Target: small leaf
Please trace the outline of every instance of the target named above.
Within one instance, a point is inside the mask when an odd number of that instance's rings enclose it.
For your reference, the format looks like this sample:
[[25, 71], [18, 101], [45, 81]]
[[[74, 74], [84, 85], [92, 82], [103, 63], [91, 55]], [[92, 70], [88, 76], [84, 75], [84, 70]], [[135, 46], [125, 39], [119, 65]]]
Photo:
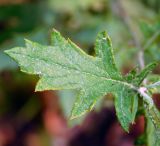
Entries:
[[158, 62], [154, 62], [149, 64], [138, 74], [133, 82], [133, 83], [137, 85], [137, 86], [141, 84], [142, 82], [151, 71], [156, 67], [157, 63]]
[[128, 82], [132, 82], [135, 78], [137, 73], [137, 67], [136, 67], [132, 69], [125, 77]]

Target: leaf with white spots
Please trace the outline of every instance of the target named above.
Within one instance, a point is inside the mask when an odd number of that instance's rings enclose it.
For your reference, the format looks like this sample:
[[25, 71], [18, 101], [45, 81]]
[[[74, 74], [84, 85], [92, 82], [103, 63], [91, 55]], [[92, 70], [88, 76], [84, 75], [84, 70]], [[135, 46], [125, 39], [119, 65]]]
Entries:
[[103, 32], [98, 35], [95, 46], [96, 57], [88, 55], [77, 46], [69, 40], [64, 39], [59, 32], [54, 30], [51, 36], [51, 46], [44, 46], [34, 42], [26, 40], [26, 47], [17, 47], [10, 50], [4, 51], [9, 55], [16, 60], [19, 64], [21, 71], [32, 74], [36, 74], [40, 76], [40, 79], [36, 87], [36, 91], [51, 90], [76, 89], [80, 91], [72, 111], [71, 118], [77, 117], [92, 109], [96, 103], [97, 100], [102, 97], [108, 93], [112, 93], [115, 97], [115, 105], [118, 118], [123, 128], [128, 131], [130, 123], [133, 123], [137, 109], [138, 102], [137, 95], [135, 89], [139, 88], [134, 85], [139, 85], [142, 81], [144, 76], [145, 76], [149, 73], [145, 71], [145, 74], [136, 79], [134, 77], [134, 82], [131, 81], [132, 77], [123, 77], [116, 67], [114, 60], [113, 54], [113, 50], [111, 42], [106, 32]]

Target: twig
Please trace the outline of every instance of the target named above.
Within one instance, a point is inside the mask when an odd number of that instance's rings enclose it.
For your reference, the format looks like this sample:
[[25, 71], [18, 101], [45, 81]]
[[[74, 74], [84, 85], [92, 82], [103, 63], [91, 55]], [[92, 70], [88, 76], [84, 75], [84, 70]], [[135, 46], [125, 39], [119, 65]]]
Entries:
[[140, 70], [142, 70], [145, 66], [144, 58], [144, 54], [143, 50], [140, 50], [138, 53], [138, 59], [140, 66]]
[[132, 26], [132, 22], [129, 15], [128, 14], [125, 10], [122, 3], [122, 0], [115, 0], [114, 5], [115, 3], [115, 9], [113, 6], [114, 11], [118, 14], [116, 15], [119, 15], [128, 29], [132, 37], [134, 45], [139, 49], [138, 56], [138, 61], [140, 66], [140, 70], [142, 70], [143, 69], [145, 65], [144, 58], [144, 54], [143, 50], [141, 46], [141, 44], [137, 36], [137, 34], [135, 30], [134, 30]]
[[146, 50], [151, 44], [152, 46], [152, 44], [155, 40], [160, 34], [160, 30], [156, 31], [146, 43], [143, 48], [143, 50]]
[[145, 87], [148, 88], [154, 88], [158, 86], [160, 86], [160, 81], [158, 81], [154, 83], [147, 86]]

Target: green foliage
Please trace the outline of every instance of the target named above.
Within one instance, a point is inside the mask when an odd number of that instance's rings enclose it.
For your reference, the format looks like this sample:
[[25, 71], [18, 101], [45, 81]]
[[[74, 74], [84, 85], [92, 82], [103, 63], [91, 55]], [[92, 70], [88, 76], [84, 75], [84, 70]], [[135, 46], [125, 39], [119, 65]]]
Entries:
[[159, 61], [160, 59], [159, 53], [160, 53], [159, 47], [160, 33], [160, 22], [158, 21], [157, 21], [153, 23], [141, 22], [140, 24], [140, 28], [141, 30], [145, 41], [143, 49], [144, 49], [145, 55], [145, 61], [148, 62], [155, 60]]
[[15, 59], [19, 64], [21, 68], [21, 71], [32, 74], [36, 74], [40, 76], [40, 79], [36, 87], [36, 91], [51, 90], [74, 89], [80, 90], [76, 101], [73, 107], [72, 112], [71, 119], [82, 115], [87, 111], [92, 109], [96, 103], [97, 100], [102, 97], [108, 93], [112, 93], [115, 97], [115, 106], [118, 118], [123, 128], [127, 131], [129, 130], [129, 124], [134, 122], [135, 116], [137, 111], [138, 103], [138, 94], [142, 95], [148, 106], [148, 110], [152, 105], [151, 100], [144, 96], [139, 89], [141, 83], [151, 70], [155, 67], [156, 63], [149, 64], [141, 73], [136, 73], [136, 71], [131, 71], [125, 78], [117, 69], [114, 61], [113, 50], [112, 45], [109, 36], [105, 32], [99, 33], [98, 38], [97, 36], [95, 47], [96, 57], [89, 56], [84, 52], [77, 46], [69, 40], [65, 40], [60, 34], [60, 33], [54, 30], [51, 36], [51, 40], [52, 46], [44, 46], [37, 43], [26, 40], [26, 47], [17, 47], [10, 50], [5, 51], [8, 55]]
[[147, 130], [146, 128], [147, 134], [148, 146], [159, 146], [160, 144], [160, 119], [159, 121], [160, 114], [158, 110], [154, 107], [149, 110], [146, 110], [147, 126]]

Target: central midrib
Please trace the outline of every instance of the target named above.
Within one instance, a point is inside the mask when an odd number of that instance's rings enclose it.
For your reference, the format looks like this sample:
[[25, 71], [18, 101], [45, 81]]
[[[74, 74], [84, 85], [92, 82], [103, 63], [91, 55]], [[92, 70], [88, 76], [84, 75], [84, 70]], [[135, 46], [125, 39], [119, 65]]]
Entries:
[[[15, 52], [12, 52], [12, 54], [23, 55], [24, 55], [30, 58], [37, 60], [42, 60], [46, 62], [49, 62], [51, 64], [55, 64], [60, 66], [66, 69], [74, 70], [78, 71], [82, 73], [93, 75], [97, 77], [103, 78], [103, 79], [114, 82], [119, 83], [125, 85], [134, 90], [138, 89], [133, 85], [126, 82], [110, 78], [109, 78], [105, 76], [100, 76], [97, 74], [95, 74], [91, 72], [87, 72], [82, 70], [77, 70], [79, 69], [69, 66], [67, 66], [63, 64], [57, 63], [59, 62], [53, 62], [52, 60], [52, 62], [46, 59], [42, 58], [38, 56], [36, 56], [34, 57], [28, 54], [23, 54]], [[52, 76], [48, 76], [51, 77], [52, 79]]]

